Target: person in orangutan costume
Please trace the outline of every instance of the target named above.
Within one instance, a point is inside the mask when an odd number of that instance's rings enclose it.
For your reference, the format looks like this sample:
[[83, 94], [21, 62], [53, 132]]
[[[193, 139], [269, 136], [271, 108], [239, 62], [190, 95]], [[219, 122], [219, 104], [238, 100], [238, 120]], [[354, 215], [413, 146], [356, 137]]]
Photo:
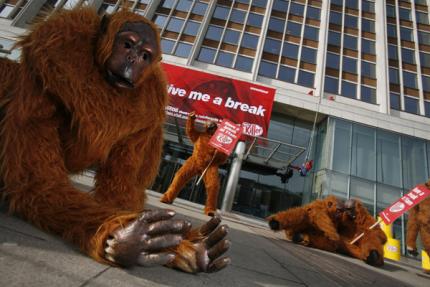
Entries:
[[[406, 238], [407, 250], [411, 255], [416, 256], [418, 255], [416, 243], [417, 237], [419, 233], [425, 251], [430, 257], [430, 197], [428, 197], [422, 201], [409, 210], [409, 214], [407, 226], [407, 234]], [[430, 179], [424, 185], [430, 190]], [[430, 273], [430, 270], [425, 270], [425, 272]]]
[[205, 132], [200, 132], [195, 129], [195, 122], [196, 116], [195, 112], [190, 112], [186, 125], [186, 133], [194, 145], [194, 149], [192, 155], [187, 159], [183, 165], [177, 172], [171, 184], [160, 200], [162, 203], [172, 204], [175, 199], [188, 181], [192, 179], [194, 176], [202, 174], [205, 171], [203, 178], [207, 196], [204, 211], [204, 213], [210, 216], [214, 216], [217, 208], [218, 192], [219, 194], [220, 184], [218, 166], [226, 162], [228, 155], [221, 152], [217, 152], [215, 148], [209, 145], [210, 140], [217, 128], [217, 124], [213, 122], [207, 122], [205, 128]]
[[[173, 210], [145, 210], [145, 189], [149, 187], [157, 174], [163, 145], [163, 126], [167, 101], [167, 83], [160, 64], [162, 55], [158, 27], [140, 15], [124, 9], [111, 15], [100, 16], [94, 8], [86, 6], [53, 13], [47, 19], [32, 26], [29, 33], [21, 38], [16, 45], [22, 50], [20, 62], [0, 58], [0, 108], [2, 117], [0, 127], [0, 179], [3, 185], [0, 196], [8, 205], [9, 212], [17, 215], [46, 231], [56, 234], [80, 247], [82, 251], [101, 263], [125, 267], [134, 266], [165, 265], [193, 273], [219, 271], [230, 263], [229, 257], [220, 257], [231, 246], [226, 238], [228, 227], [220, 224], [220, 217], [215, 217], [199, 228], [192, 230], [189, 221], [174, 218]], [[95, 186], [91, 193], [79, 191], [69, 180], [69, 175], [96, 167]]]

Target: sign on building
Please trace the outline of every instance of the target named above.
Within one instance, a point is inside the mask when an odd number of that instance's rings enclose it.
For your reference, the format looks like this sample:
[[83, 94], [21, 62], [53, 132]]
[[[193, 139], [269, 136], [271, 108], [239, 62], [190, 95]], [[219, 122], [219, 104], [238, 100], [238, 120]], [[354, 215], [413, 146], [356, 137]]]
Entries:
[[222, 119], [228, 119], [236, 124], [240, 124], [244, 134], [254, 136], [267, 136], [267, 132], [269, 125], [273, 102], [275, 93], [275, 89], [243, 81], [237, 80], [169, 64], [163, 63], [163, 67], [166, 72], [168, 80], [169, 105], [166, 109], [166, 113], [171, 116], [186, 119], [190, 112], [195, 111], [199, 120], [210, 120], [218, 122]]

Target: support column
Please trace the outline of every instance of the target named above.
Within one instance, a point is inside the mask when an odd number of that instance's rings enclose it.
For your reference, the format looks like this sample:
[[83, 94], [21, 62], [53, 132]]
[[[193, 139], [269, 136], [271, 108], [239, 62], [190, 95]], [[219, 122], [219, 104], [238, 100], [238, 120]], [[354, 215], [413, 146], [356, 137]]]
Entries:
[[234, 157], [233, 161], [231, 165], [229, 176], [227, 183], [221, 208], [221, 212], [230, 212], [232, 209], [234, 199], [240, 172], [242, 163], [244, 157], [245, 151], [245, 142], [239, 141], [235, 149], [234, 153]]

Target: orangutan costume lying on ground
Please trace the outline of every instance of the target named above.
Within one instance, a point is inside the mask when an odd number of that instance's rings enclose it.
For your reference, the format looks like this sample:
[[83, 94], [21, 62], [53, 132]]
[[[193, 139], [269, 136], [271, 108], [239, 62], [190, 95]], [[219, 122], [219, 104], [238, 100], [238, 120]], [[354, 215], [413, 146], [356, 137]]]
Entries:
[[[356, 258], [362, 259], [371, 265], [380, 266], [383, 264], [383, 246], [387, 240], [385, 235], [379, 226], [371, 230], [367, 230], [372, 224], [376, 222], [359, 200], [349, 200], [344, 203], [333, 196], [329, 196], [323, 200], [317, 200], [301, 207], [293, 208], [268, 217], [269, 225], [272, 230], [277, 230], [284, 229], [288, 239], [299, 244], [332, 252], [337, 252], [349, 255]], [[365, 230], [364, 236], [354, 244], [349, 244], [353, 239]]]
[[173, 180], [167, 191], [164, 194], [160, 201], [166, 203], [171, 204], [175, 199], [188, 181], [192, 179], [194, 176], [202, 174], [206, 168], [207, 169], [203, 177], [207, 198], [204, 213], [210, 216], [215, 214], [217, 207], [218, 195], [220, 187], [220, 183], [218, 169], [219, 165], [225, 163], [228, 157], [225, 153], [219, 152], [213, 147], [208, 144], [217, 127], [216, 123], [210, 122], [206, 124], [206, 130], [203, 132], [196, 131], [195, 124], [196, 115], [193, 111], [189, 116], [186, 125], [186, 132], [191, 141], [194, 143], [194, 149], [192, 155], [185, 162], [181, 168], [177, 171]]
[[[428, 197], [415, 206], [409, 210], [409, 214], [407, 226], [407, 239], [406, 237], [407, 251], [412, 255], [416, 256], [418, 255], [416, 243], [417, 237], [419, 232], [424, 249], [430, 257], [430, 197]], [[428, 189], [430, 189], [430, 180], [425, 184]]]
[[[157, 27], [140, 15], [124, 10], [110, 16], [101, 17], [91, 8], [78, 8], [73, 10], [55, 13], [46, 20], [33, 26], [30, 33], [17, 42], [23, 53], [19, 64], [0, 58], [0, 100], [3, 117], [0, 128], [0, 147], [1, 179], [5, 186], [1, 191], [9, 204], [9, 210], [45, 230], [57, 234], [79, 246], [83, 251], [99, 262], [121, 266], [165, 264], [189, 272], [210, 272], [220, 270], [229, 263], [229, 258], [220, 257], [230, 246], [225, 238], [228, 228], [220, 225], [220, 220], [217, 216], [199, 229], [190, 232], [190, 222], [172, 218], [175, 212], [167, 210], [144, 210], [145, 190], [157, 175], [162, 149], [163, 125], [167, 100], [167, 84], [160, 66], [161, 55], [160, 40]], [[95, 188], [92, 193], [85, 193], [76, 189], [69, 180], [69, 173], [78, 173], [95, 165], [97, 169]]]

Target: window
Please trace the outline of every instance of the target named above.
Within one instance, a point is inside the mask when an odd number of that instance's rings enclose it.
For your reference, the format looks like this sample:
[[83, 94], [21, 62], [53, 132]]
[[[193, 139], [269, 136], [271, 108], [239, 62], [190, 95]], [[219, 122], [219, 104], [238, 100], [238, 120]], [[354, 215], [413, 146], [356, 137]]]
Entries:
[[198, 32], [200, 25], [200, 23], [198, 22], [188, 21], [186, 24], [184, 31], [184, 34], [194, 36], [196, 36]]
[[371, 78], [376, 78], [376, 65], [372, 63], [364, 61], [362, 61], [361, 64], [361, 69], [362, 75]]
[[233, 9], [230, 17], [230, 21], [231, 21], [235, 23], [243, 24], [245, 20], [246, 12], [241, 10]]
[[216, 6], [216, 8], [214, 12], [213, 17], [216, 18], [224, 20], [226, 20], [228, 16], [229, 10], [228, 8], [221, 6]]
[[184, 21], [183, 19], [175, 18], [172, 17], [169, 22], [166, 29], [169, 31], [175, 32], [178, 33], [180, 32], [184, 23]]
[[314, 74], [306, 71], [301, 70], [299, 71], [298, 84], [308, 87], [313, 87], [314, 83]]
[[340, 46], [340, 42], [341, 36], [340, 38], [340, 33], [331, 31], [329, 31], [328, 36], [328, 44], [336, 46]]
[[376, 180], [376, 133], [374, 128], [353, 124], [352, 143], [352, 149], [351, 170], [351, 174], [358, 177], [363, 178], [374, 181]]
[[205, 38], [217, 41], [220, 41], [222, 32], [223, 30], [222, 28], [215, 26], [211, 26], [213, 25], [209, 26], [207, 31], [206, 36]]
[[263, 16], [259, 14], [251, 13], [249, 13], [247, 23], [247, 25], [260, 28], [262, 24], [263, 20]]
[[365, 19], [363, 17], [362, 22], [362, 30], [366, 32], [370, 32], [375, 33], [375, 22], [371, 20]]
[[301, 36], [301, 31], [302, 25], [294, 22], [288, 21], [287, 28], [287, 34], [293, 35], [299, 37]]
[[429, 23], [428, 15], [429, 14], [418, 11], [416, 11], [416, 15], [417, 23], [424, 24], [428, 25]]
[[163, 28], [164, 27], [166, 23], [167, 17], [162, 15], [155, 15], [153, 22], [160, 28]]
[[161, 7], [171, 9], [173, 7], [175, 0], [163, 0], [161, 6]]
[[386, 5], [387, 15], [387, 17], [396, 18], [396, 16], [395, 7], [391, 5]]
[[413, 41], [413, 36], [412, 29], [409, 29], [404, 27], [400, 27], [400, 30], [401, 40], [404, 40], [413, 42], [414, 40]]
[[388, 37], [395, 38], [397, 38], [397, 32], [396, 27], [397, 26], [388, 24], [387, 27], [387, 31]]
[[267, 0], [253, 0], [252, 5], [255, 6], [263, 8], [265, 8], [267, 4]]
[[419, 113], [418, 108], [418, 100], [414, 98], [405, 96], [404, 98], [405, 108], [405, 112], [416, 114], [418, 114]]
[[357, 50], [357, 38], [354, 36], [346, 35], [345, 33], [344, 38], [344, 48], [347, 48], [353, 50]]
[[368, 103], [375, 104], [376, 104], [376, 89], [369, 87], [365, 86], [361, 86], [361, 100]]
[[415, 59], [414, 50], [402, 48], [402, 61], [411, 64], [415, 64]]
[[198, 60], [204, 62], [209, 63], [213, 63], [213, 62], [215, 55], [216, 51], [213, 49], [211, 49], [203, 47], [204, 48], [201, 48], [198, 58]]
[[277, 18], [271, 17], [269, 21], [269, 30], [270, 30], [282, 33], [284, 32], [285, 22], [284, 20]]
[[388, 45], [388, 51], [389, 59], [393, 59], [396, 60], [398, 59], [398, 55], [397, 46], [392, 45]]
[[418, 31], [418, 35], [419, 41], [420, 44], [429, 45], [430, 45], [430, 33], [426, 33], [421, 31]]
[[357, 60], [353, 58], [345, 57], [344, 55], [343, 60], [343, 71], [344, 71], [355, 74], [357, 73]]
[[405, 71], [403, 71], [403, 82], [404, 86], [415, 89], [419, 88], [417, 86], [417, 78], [416, 74]]
[[289, 1], [281, 0], [275, 0], [273, 4], [273, 8], [272, 9], [282, 12], [287, 12], [288, 8]]
[[358, 0], [345, 0], [345, 6], [349, 8], [356, 9], [358, 9]]
[[284, 46], [283, 48], [282, 55], [285, 57], [294, 59], [298, 59], [298, 49], [299, 49], [298, 45], [292, 44], [293, 43], [284, 42]]
[[259, 39], [259, 37], [255, 35], [246, 33], [244, 33], [242, 39], [241, 46], [247, 48], [256, 49]]
[[249, 58], [244, 56], [238, 55], [237, 58], [235, 66], [236, 69], [247, 72], [250, 72], [252, 68], [253, 62], [253, 58]]
[[401, 8], [400, 6], [399, 11], [399, 16], [401, 20], [405, 20], [410, 21], [412, 20], [411, 15], [411, 10], [406, 8]]
[[305, 25], [304, 38], [309, 39], [316, 41], [318, 41], [319, 31], [319, 29], [311, 26]]
[[389, 71], [389, 77], [390, 83], [395, 84], [397, 84], [397, 86], [400, 82], [399, 77], [399, 70], [394, 68], [391, 68], [390, 66]]
[[356, 99], [356, 84], [354, 83], [349, 82], [345, 81], [342, 81], [342, 84], [341, 95], [347, 97], [351, 98]]
[[331, 12], [330, 10], [330, 23], [336, 24], [338, 25], [342, 25], [342, 13], [336, 12], [332, 10]]
[[364, 39], [362, 39], [362, 52], [365, 53], [375, 55], [375, 42], [370, 40]]
[[260, 65], [259, 74], [260, 75], [272, 78], [275, 78], [276, 74], [277, 65], [276, 64], [264, 61], [261, 61]]
[[422, 78], [423, 88], [424, 91], [429, 92], [430, 92], [430, 77], [428, 76], [424, 76], [423, 74]]
[[[425, 114], [426, 117], [430, 117], [430, 102], [426, 101], [424, 102]], [[429, 155], [430, 157], [430, 154]]]
[[347, 174], [350, 174], [350, 169], [351, 147], [351, 129], [352, 127], [350, 123], [335, 118], [334, 123], [334, 134], [333, 151], [332, 155], [333, 157], [332, 168], [333, 170]]
[[187, 0], [179, 0], [179, 1], [176, 7], [176, 10], [184, 12], [186, 12], [190, 11], [190, 9], [193, 3], [193, 1]]
[[320, 20], [320, 9], [315, 7], [309, 6], [307, 8], [307, 17], [313, 19]]
[[375, 13], [375, 4], [374, 2], [366, 1], [362, 1], [362, 10], [365, 12]]
[[161, 49], [163, 53], [167, 54], [171, 54], [173, 47], [175, 43], [174, 41], [163, 39], [161, 39]]
[[302, 61], [313, 64], [316, 64], [316, 56], [317, 50], [306, 47], [304, 47], [302, 48], [301, 59]]
[[339, 54], [327, 53], [326, 66], [334, 69], [339, 70], [340, 58]]
[[357, 17], [349, 15], [345, 15], [345, 27], [354, 28], [356, 29], [358, 26]]
[[279, 55], [281, 46], [281, 42], [278, 40], [273, 39], [269, 38], [267, 38], [265, 42], [264, 49], [264, 51], [272, 54]]
[[182, 43], [178, 43], [178, 45], [175, 52], [175, 55], [181, 57], [188, 58], [189, 55], [191, 50], [192, 46], [191, 44]]
[[295, 78], [295, 74], [296, 70], [293, 68], [291, 68], [286, 66], [282, 66], [281, 64], [278, 78], [280, 80], [292, 83], [294, 83]]
[[[377, 181], [381, 183], [387, 184], [392, 186], [401, 187], [402, 176], [401, 157], [401, 145], [400, 136], [394, 133], [381, 130], [377, 130]], [[392, 94], [397, 97], [397, 102], [399, 102], [399, 94]], [[400, 104], [399, 107], [400, 110]]]
[[421, 66], [426, 67], [430, 67], [430, 54], [425, 53], [421, 52], [420, 53], [420, 62]]
[[324, 91], [330, 93], [334, 94], [338, 94], [338, 80], [339, 79], [326, 76], [325, 79], [324, 87]]
[[4, 6], [0, 7], [0, 17], [5, 18], [7, 18], [12, 10], [14, 9], [14, 6], [9, 5], [5, 4]]
[[233, 54], [222, 51], [220, 51], [217, 58], [216, 63], [218, 65], [226, 67], [231, 67], [232, 65], [234, 55]]
[[239, 40], [240, 34], [238, 31], [227, 29], [225, 32], [223, 42], [229, 43], [230, 44], [237, 45]]
[[390, 93], [390, 105], [391, 109], [398, 110], [402, 109], [401, 108], [400, 101], [400, 94]]
[[206, 12], [206, 10], [208, 6], [206, 3], [198, 2], [196, 2], [192, 10], [192, 13], [199, 15], [204, 16]]
[[292, 2], [290, 6], [290, 14], [299, 16], [303, 16], [304, 10], [304, 6], [300, 4], [293, 2]]

